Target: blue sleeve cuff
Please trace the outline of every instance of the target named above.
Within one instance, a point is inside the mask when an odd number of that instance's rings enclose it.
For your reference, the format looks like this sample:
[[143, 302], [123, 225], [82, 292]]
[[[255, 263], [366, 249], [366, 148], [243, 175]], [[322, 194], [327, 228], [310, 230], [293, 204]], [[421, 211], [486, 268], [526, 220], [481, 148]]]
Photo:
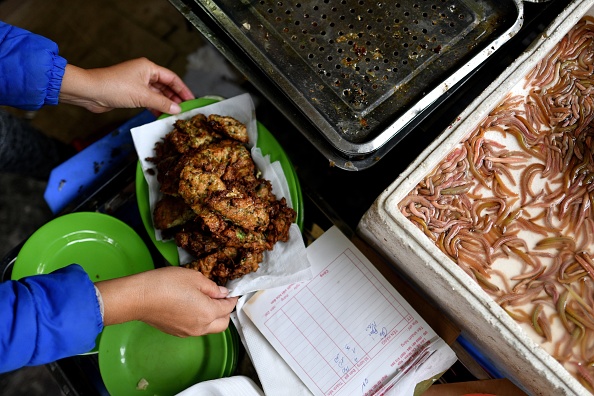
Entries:
[[8, 281], [0, 284], [0, 373], [20, 368], [24, 366], [45, 364], [66, 357], [87, 352], [95, 346], [95, 340], [104, 327], [94, 285], [81, 266], [74, 264], [45, 275], [38, 275], [25, 278], [19, 281]]
[[94, 285], [82, 267], [76, 263], [53, 272], [49, 275], [40, 275], [24, 279], [23, 283], [27, 285], [38, 307], [37, 312], [37, 337], [36, 348], [28, 365], [37, 365], [47, 363], [65, 357], [87, 352], [95, 346], [95, 340], [104, 327]]
[[0, 21], [0, 70], [0, 75], [5, 77], [0, 83], [0, 104], [28, 110], [36, 110], [47, 104], [52, 105], [57, 104], [67, 61], [58, 54], [59, 49], [56, 43], [47, 38]]
[[53, 67], [49, 70], [48, 83], [44, 105], [54, 105], [58, 104], [59, 96], [67, 62], [64, 58], [56, 54], [53, 54]]

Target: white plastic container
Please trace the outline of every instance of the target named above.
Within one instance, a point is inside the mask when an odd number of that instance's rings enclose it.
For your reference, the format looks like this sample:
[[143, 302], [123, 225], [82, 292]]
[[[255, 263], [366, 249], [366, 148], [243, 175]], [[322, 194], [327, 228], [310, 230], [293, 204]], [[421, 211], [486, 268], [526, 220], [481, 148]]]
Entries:
[[542, 348], [473, 280], [449, 258], [443, 253], [409, 220], [399, 212], [398, 203], [462, 141], [489, 113], [565, 35], [584, 15], [594, 15], [594, 0], [572, 2], [516, 61], [500, 76], [381, 194], [359, 223], [358, 232], [364, 239], [389, 259], [420, 288], [459, 326], [465, 336], [470, 339], [500, 372], [529, 394], [540, 395], [591, 395], [567, 370]]

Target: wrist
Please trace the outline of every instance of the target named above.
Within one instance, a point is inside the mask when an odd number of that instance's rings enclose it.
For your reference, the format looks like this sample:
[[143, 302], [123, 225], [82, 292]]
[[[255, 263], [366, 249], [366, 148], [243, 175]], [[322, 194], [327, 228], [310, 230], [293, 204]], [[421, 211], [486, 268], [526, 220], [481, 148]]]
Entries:
[[60, 102], [72, 104], [81, 96], [86, 82], [86, 74], [85, 70], [76, 66], [67, 63], [65, 70], [60, 90], [59, 97]]
[[100, 101], [102, 87], [100, 81], [96, 76], [96, 69], [87, 70], [73, 65], [68, 64], [66, 66], [59, 95], [59, 102], [79, 106], [93, 112], [102, 112], [108, 110]]
[[142, 319], [142, 311], [144, 296], [144, 286], [142, 278], [139, 274], [130, 276], [98, 282], [95, 285], [100, 293], [104, 309], [103, 316], [104, 326]]

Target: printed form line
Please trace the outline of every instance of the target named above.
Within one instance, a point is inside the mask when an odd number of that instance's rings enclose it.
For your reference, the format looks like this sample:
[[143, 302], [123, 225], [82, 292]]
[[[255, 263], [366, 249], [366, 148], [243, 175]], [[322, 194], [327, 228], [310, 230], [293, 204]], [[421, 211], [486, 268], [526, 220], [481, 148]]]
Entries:
[[[376, 355], [389, 344], [389, 340], [395, 338], [406, 326], [411, 317], [410, 313], [397, 302], [396, 298], [364, 265], [353, 252], [347, 249], [328, 265], [322, 271], [284, 303], [280, 308], [265, 321], [266, 326], [282, 346], [318, 388], [323, 393], [340, 388], [339, 384], [361, 369]], [[327, 375], [329, 367], [335, 376]]]

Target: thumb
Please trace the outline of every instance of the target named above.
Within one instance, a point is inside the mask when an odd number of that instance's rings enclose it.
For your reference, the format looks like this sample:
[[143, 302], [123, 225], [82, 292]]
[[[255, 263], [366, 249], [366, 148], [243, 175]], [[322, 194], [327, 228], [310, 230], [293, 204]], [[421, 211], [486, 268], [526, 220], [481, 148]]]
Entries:
[[218, 299], [225, 298], [229, 295], [229, 291], [226, 287], [217, 285], [216, 283], [209, 280], [207, 283], [202, 284], [200, 289], [202, 293], [203, 293], [211, 298]]
[[178, 104], [161, 94], [154, 92], [150, 91], [145, 104], [144, 103], [144, 107], [155, 110], [162, 113], [173, 114], [177, 114], [181, 112], [181, 108]]

